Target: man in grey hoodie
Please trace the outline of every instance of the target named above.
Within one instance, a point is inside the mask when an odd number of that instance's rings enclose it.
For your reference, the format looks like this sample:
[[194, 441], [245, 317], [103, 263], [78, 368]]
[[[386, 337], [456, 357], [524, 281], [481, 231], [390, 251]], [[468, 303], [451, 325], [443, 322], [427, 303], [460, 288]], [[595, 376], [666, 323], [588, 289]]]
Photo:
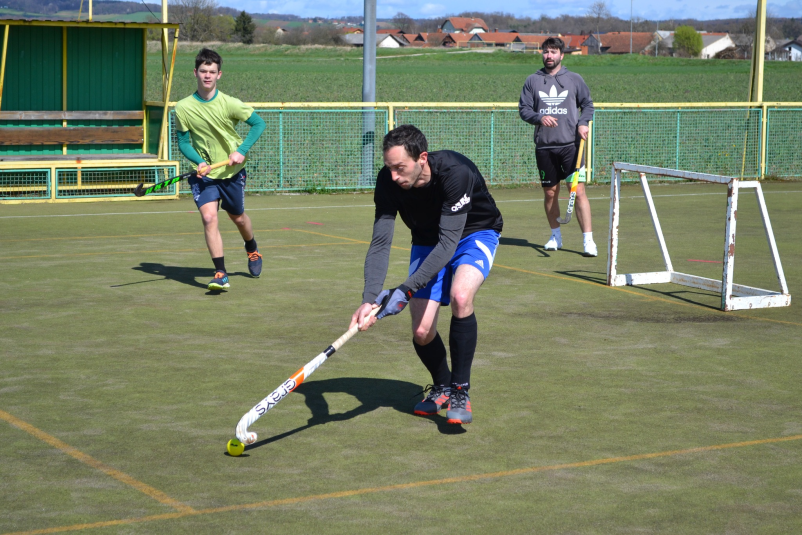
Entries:
[[[580, 75], [569, 71], [561, 65], [565, 44], [560, 38], [550, 37], [543, 43], [542, 50], [544, 68], [526, 78], [519, 100], [519, 115], [526, 122], [535, 125], [536, 160], [544, 193], [544, 207], [551, 229], [551, 236], [544, 248], [548, 250], [562, 249], [562, 238], [558, 219], [561, 215], [558, 198], [561, 181], [571, 176], [575, 168], [580, 137], [587, 141], [589, 121], [593, 118], [593, 105], [589, 89]], [[576, 207], [577, 219], [583, 234], [584, 255], [595, 257], [598, 253], [592, 236], [591, 213], [584, 185], [584, 172], [581, 171], [576, 193]], [[584, 171], [584, 154], [581, 167]]]

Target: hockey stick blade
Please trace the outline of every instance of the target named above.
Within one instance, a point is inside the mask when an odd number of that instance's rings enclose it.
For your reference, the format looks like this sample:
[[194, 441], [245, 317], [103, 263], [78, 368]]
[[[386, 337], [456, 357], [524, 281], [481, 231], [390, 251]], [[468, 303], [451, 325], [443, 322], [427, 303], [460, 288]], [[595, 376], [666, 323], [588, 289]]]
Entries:
[[[195, 170], [169, 178], [161, 182], [155, 184], [147, 188], [144, 188], [144, 183], [141, 183], [135, 187], [132, 193], [137, 197], [141, 197], [162, 189], [178, 182], [184, 179], [186, 179], [196, 174]], [[210, 166], [210, 170], [216, 169], [225, 165], [228, 165], [229, 161], [225, 160], [217, 163]]]
[[[247, 431], [251, 425], [304, 382], [316, 369], [357, 333], [358, 324], [351, 328], [322, 352], [300, 369], [250, 410], [242, 416], [235, 429], [235, 435], [243, 444], [248, 445], [255, 443], [257, 439], [257, 433]], [[381, 308], [374, 308], [370, 313], [368, 318], [375, 316]]]

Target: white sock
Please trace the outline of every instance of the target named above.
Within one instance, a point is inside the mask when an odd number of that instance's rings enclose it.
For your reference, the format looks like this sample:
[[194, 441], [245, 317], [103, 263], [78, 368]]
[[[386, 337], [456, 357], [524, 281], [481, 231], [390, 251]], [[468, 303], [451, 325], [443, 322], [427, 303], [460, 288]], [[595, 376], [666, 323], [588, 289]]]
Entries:
[[584, 233], [583, 234], [583, 242], [584, 244], [588, 243], [593, 242], [592, 232], [586, 232]]
[[561, 238], [561, 227], [556, 227], [558, 228], [551, 229], [551, 235], [558, 238]]

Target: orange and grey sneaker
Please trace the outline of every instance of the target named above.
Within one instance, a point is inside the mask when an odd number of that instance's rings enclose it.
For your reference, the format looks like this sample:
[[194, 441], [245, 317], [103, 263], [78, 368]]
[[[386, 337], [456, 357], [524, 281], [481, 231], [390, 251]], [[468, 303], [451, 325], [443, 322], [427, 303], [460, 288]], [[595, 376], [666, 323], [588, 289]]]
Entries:
[[443, 385], [429, 385], [424, 389], [424, 393], [428, 392], [425, 398], [414, 407], [414, 414], [424, 416], [435, 415], [441, 410], [442, 406], [446, 404], [450, 397], [451, 388]]
[[447, 423], [452, 424], [467, 424], [472, 422], [472, 417], [471, 404], [467, 389], [462, 385], [451, 384], [451, 394], [449, 404], [449, 408], [446, 413]]
[[254, 277], [259, 277], [261, 273], [262, 269], [262, 255], [257, 250], [249, 253], [246, 251], [248, 258], [248, 267], [250, 274]]
[[214, 277], [207, 286], [208, 290], [218, 291], [230, 288], [229, 280], [226, 273], [222, 271], [216, 271]]

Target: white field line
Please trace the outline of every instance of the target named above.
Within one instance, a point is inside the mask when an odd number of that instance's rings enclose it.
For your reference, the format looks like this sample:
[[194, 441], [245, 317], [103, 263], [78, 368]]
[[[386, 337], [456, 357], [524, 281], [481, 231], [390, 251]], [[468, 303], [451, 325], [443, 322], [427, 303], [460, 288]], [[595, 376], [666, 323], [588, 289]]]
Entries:
[[[9, 216], [0, 216], [0, 219], [48, 218], [69, 217], [112, 216], [123, 215], [121, 216], [164, 214], [197, 213], [193, 210], [176, 210], [174, 211], [155, 211], [133, 212], [103, 213], [91, 214], [92, 213], [78, 214], [56, 214]], [[363, 205], [341, 205], [319, 206], [285, 207], [248, 208], [246, 212], [261, 211], [304, 210], [310, 210], [375, 207], [372, 203]], [[725, 195], [724, 191], [714, 193], [674, 194], [652, 195], [652, 197], [685, 197], [719, 195]], [[509, 200], [496, 201], [497, 204], [507, 203], [528, 202], [542, 202], [542, 198], [537, 198], [533, 199]], [[802, 190], [797, 191], [784, 191], [768, 192], [764, 191], [764, 195], [777, 194], [802, 193]], [[588, 197], [589, 200], [609, 200], [609, 196], [603, 197]], [[640, 199], [644, 196], [642, 195], [620, 197], [623, 199]]]

